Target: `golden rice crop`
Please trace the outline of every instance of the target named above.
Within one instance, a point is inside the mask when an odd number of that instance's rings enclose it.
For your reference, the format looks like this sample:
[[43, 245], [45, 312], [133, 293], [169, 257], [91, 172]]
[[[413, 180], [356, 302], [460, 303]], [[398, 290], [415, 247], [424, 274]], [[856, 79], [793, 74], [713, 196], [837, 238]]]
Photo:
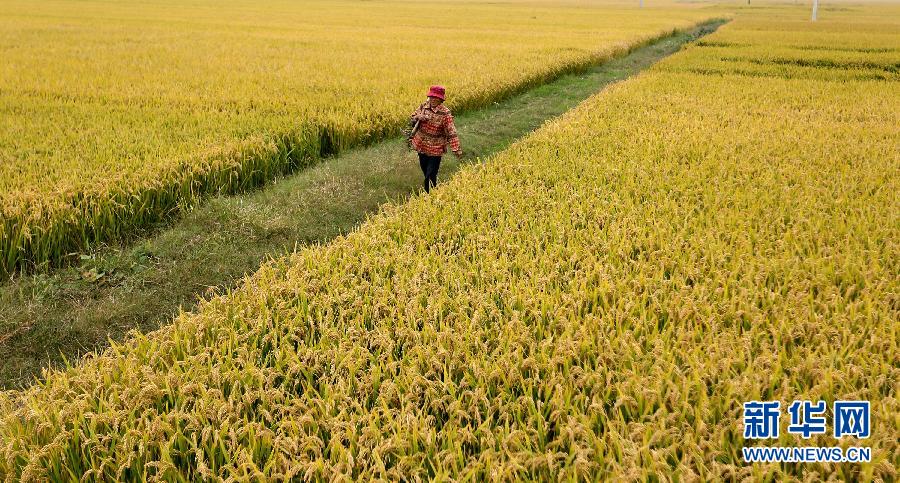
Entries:
[[[276, 479], [393, 479], [530, 480], [535, 479], [678, 480], [895, 480], [900, 469], [898, 384], [900, 380], [900, 249], [899, 83], [895, 80], [846, 75], [856, 67], [819, 67], [823, 72], [783, 70], [700, 72], [689, 69], [755, 48], [753, 30], [765, 38], [784, 31], [793, 56], [801, 59], [809, 45], [851, 50], [855, 37], [897, 36], [900, 25], [870, 24], [865, 16], [891, 7], [846, 7], [841, 22], [830, 22], [825, 9], [815, 27], [805, 27], [806, 10], [788, 6], [748, 10], [701, 45], [690, 47], [646, 73], [603, 92], [482, 165], [471, 165], [433, 193], [384, 210], [352, 234], [267, 265], [232, 294], [215, 299], [158, 332], [136, 337], [26, 390], [0, 397], [0, 470], [9, 480]], [[871, 445], [872, 464], [744, 465], [742, 459], [741, 403], [748, 400], [859, 399], [872, 401], [872, 436], [864, 441], [817, 436], [805, 442], [783, 431], [775, 445]]]
[[653, 38], [712, 17], [711, 9], [673, 6], [641, 10], [623, 2], [508, 2], [504, 3], [444, 2], [255, 1], [243, 0], [184, 2], [168, 0], [152, 3], [55, 0], [46, 2], [4, 0], [0, 16], [0, 155], [0, 272], [32, 263], [54, 261], [102, 241], [119, 238], [197, 200], [203, 193], [240, 191], [351, 144], [364, 143], [396, 131], [431, 83], [443, 83], [449, 88], [452, 108], [474, 108], [557, 74], [603, 60]]

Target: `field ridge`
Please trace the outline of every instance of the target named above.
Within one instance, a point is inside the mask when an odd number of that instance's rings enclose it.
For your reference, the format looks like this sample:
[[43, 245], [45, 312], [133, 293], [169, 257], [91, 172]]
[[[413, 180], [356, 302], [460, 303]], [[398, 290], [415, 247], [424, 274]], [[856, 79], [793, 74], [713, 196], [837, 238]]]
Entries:
[[[235, 194], [258, 187], [272, 179], [308, 166], [312, 163], [353, 146], [366, 145], [398, 134], [404, 120], [401, 116], [379, 117], [363, 122], [347, 123], [338, 112], [326, 112], [319, 116], [300, 119], [286, 131], [250, 133], [238, 139], [180, 156], [181, 161], [133, 184], [115, 180], [111, 186], [69, 193], [46, 195], [41, 191], [27, 192], [0, 205], [0, 274], [11, 274], [20, 269], [32, 270], [69, 261], [95, 246], [129, 238], [137, 229], [168, 220], [196, 205], [211, 194]], [[511, 82], [492, 85], [489, 91], [464, 90], [463, 94], [451, 100], [450, 105], [460, 113], [483, 107], [565, 74], [579, 71], [671, 34], [679, 28], [660, 28], [656, 32], [631, 34], [633, 38], [598, 44], [594, 50], [561, 64], [551, 62], [546, 70], [521, 74]], [[702, 20], [689, 22], [690, 29]]]
[[[93, 252], [77, 264], [45, 273], [19, 276], [0, 287], [0, 389], [30, 384], [46, 366], [57, 367], [63, 358], [74, 360], [84, 353], [100, 349], [110, 340], [121, 341], [133, 327], [145, 333], [169, 321], [180, 310], [188, 311], [216, 292], [235, 286], [245, 274], [254, 273], [267, 258], [283, 256], [299, 246], [326, 242], [353, 229], [384, 202], [398, 202], [419, 190], [421, 175], [413, 154], [407, 150], [399, 138], [363, 148], [351, 150], [246, 195], [216, 197], [147, 239], [133, 244]], [[553, 117], [560, 115], [608, 84], [635, 74], [688, 42], [717, 28], [720, 22], [711, 22], [689, 31], [666, 38], [575, 75], [566, 76], [489, 107], [457, 115], [457, 122], [467, 155], [461, 164], [452, 156], [445, 157], [441, 169], [442, 183], [462, 165], [492, 155]]]

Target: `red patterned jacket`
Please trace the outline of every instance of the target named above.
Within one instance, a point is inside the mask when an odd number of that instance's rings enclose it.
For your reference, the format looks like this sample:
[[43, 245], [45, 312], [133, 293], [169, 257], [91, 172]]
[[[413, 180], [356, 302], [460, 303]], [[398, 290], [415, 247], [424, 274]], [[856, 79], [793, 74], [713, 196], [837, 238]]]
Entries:
[[432, 109], [426, 101], [413, 114], [409, 123], [414, 124], [416, 115], [421, 114], [425, 117], [420, 123], [419, 127], [412, 139], [412, 146], [417, 152], [435, 156], [442, 156], [446, 151], [446, 145], [450, 144], [450, 149], [455, 153], [461, 153], [460, 143], [451, 112], [443, 103]]

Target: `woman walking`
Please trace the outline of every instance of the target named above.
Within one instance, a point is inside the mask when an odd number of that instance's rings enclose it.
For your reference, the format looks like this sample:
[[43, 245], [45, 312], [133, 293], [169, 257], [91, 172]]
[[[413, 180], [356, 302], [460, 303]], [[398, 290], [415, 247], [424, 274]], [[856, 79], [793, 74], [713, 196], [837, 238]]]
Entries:
[[424, 188], [426, 192], [436, 185], [441, 158], [449, 144], [451, 151], [458, 157], [462, 156], [460, 143], [451, 112], [443, 103], [445, 99], [445, 89], [441, 86], [434, 85], [428, 90], [428, 100], [419, 107], [412, 115], [409, 124], [418, 126], [413, 131], [410, 141], [412, 146], [418, 153], [420, 164], [424, 177]]

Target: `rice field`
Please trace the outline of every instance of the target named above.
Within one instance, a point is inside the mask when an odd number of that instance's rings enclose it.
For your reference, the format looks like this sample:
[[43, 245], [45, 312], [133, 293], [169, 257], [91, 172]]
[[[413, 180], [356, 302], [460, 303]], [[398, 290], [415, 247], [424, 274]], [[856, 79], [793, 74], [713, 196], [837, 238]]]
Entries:
[[2, 0], [0, 12], [0, 178], [0, 273], [63, 261], [102, 242], [120, 239], [196, 203], [204, 194], [241, 192], [350, 145], [366, 143], [397, 133], [406, 117], [421, 101], [429, 83], [446, 84], [454, 109], [474, 109], [553, 76], [604, 60], [650, 40], [716, 16], [709, 6], [676, 6], [670, 2], [640, 10], [631, 3], [610, 1], [536, 2], [385, 2], [250, 0], [121, 2], [56, 0], [41, 2]]
[[[483, 164], [472, 165], [429, 195], [387, 207], [352, 234], [266, 265], [236, 292], [211, 300], [197, 312], [182, 314], [166, 329], [133, 338], [25, 390], [0, 395], [0, 472], [9, 480], [367, 479], [554, 480], [895, 480], [900, 469], [898, 384], [900, 352], [900, 199], [900, 87], [895, 70], [900, 57], [900, 14], [892, 5], [820, 9], [820, 22], [809, 24], [807, 7], [787, 5], [741, 10], [733, 22], [632, 80], [615, 85]], [[747, 400], [862, 399], [872, 403], [871, 464], [743, 464], [741, 425], [741, 404]], [[804, 440], [785, 432], [771, 445], [834, 445], [829, 435]], [[845, 437], [840, 446], [862, 443]]]

